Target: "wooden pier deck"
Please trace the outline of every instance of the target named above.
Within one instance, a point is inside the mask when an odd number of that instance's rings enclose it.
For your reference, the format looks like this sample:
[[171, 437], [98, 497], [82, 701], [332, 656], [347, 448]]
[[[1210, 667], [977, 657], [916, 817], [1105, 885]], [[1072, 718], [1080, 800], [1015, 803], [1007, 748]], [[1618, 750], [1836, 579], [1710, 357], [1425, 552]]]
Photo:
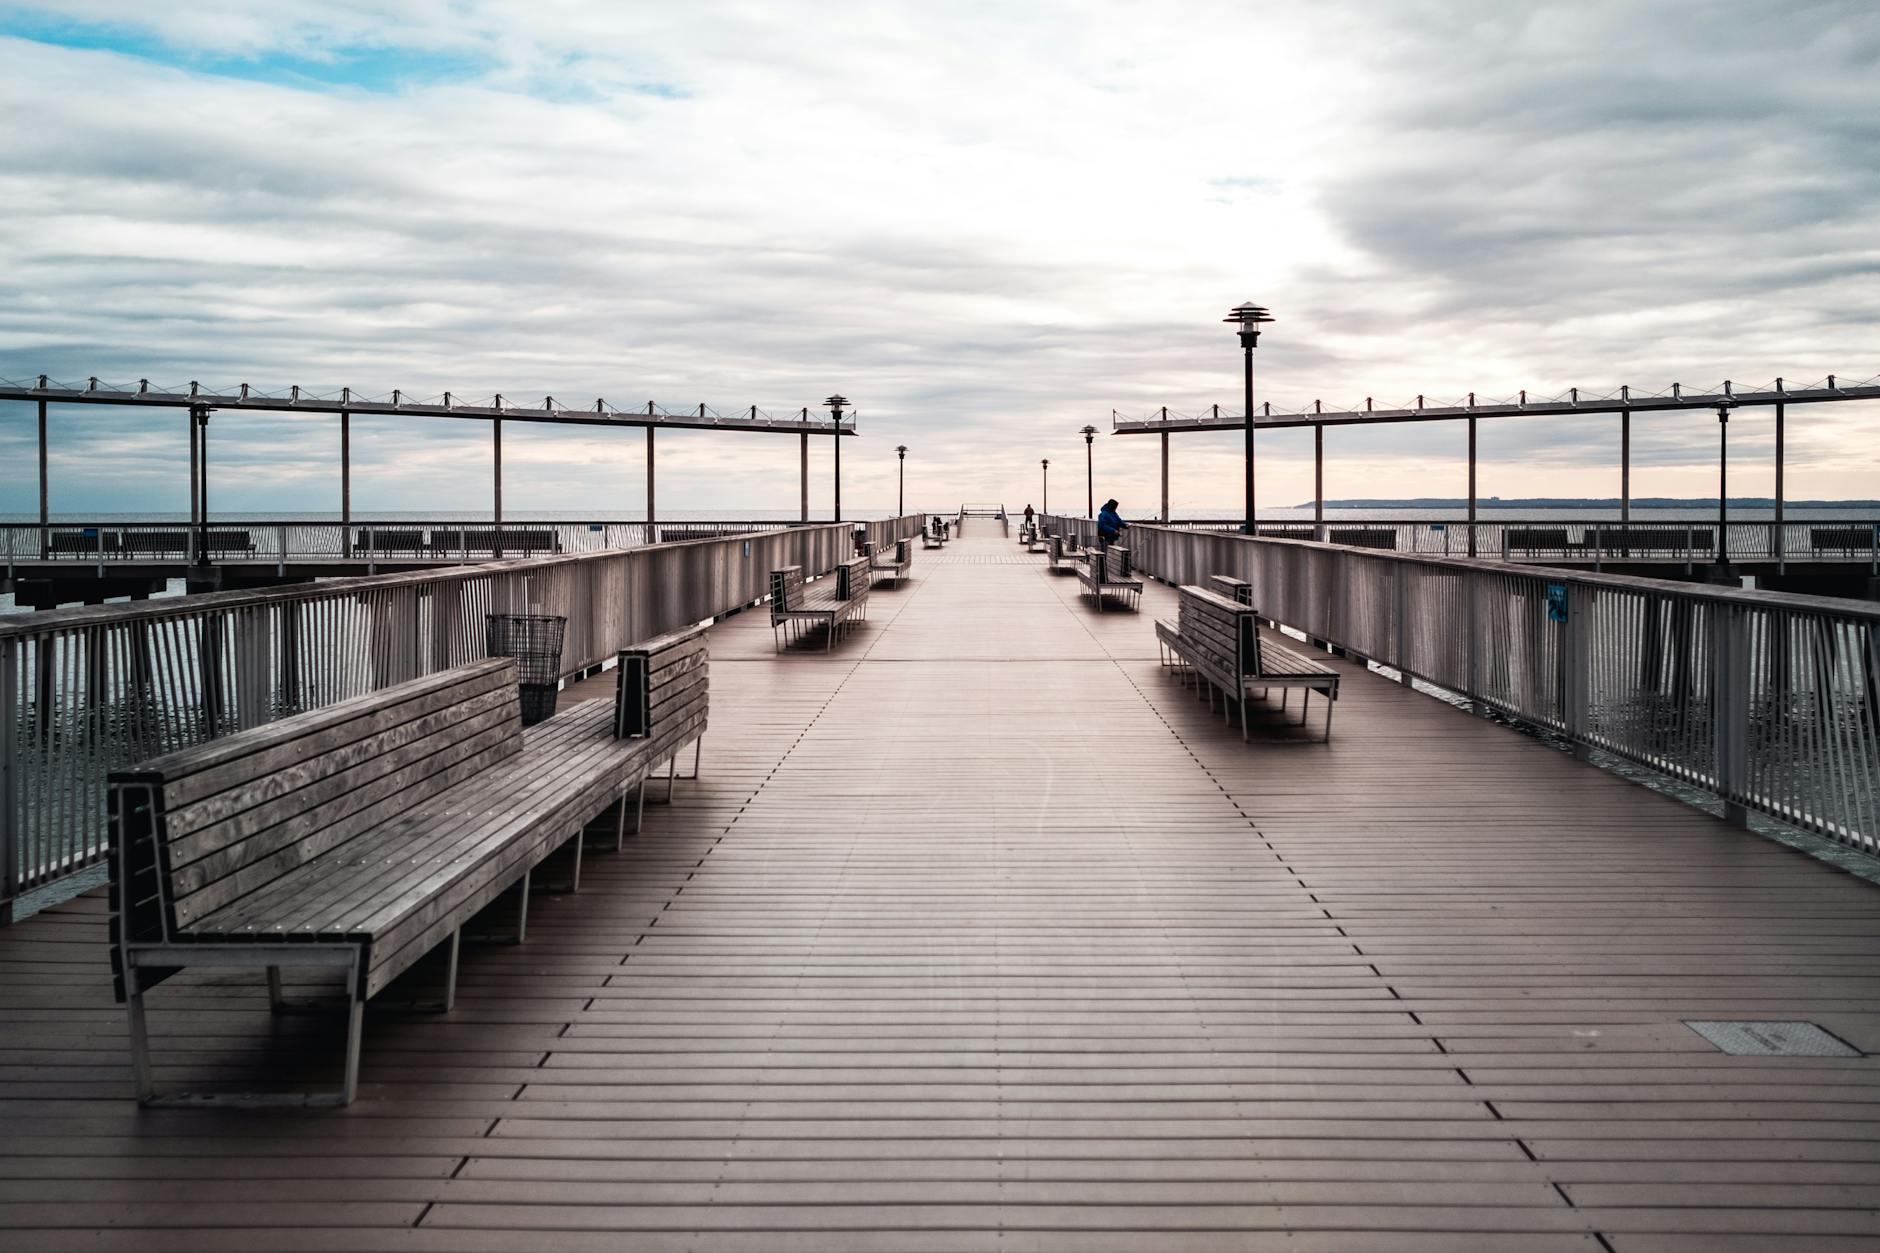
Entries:
[[[967, 534], [871, 601], [870, 622], [833, 650], [774, 655], [766, 618], [743, 614], [713, 630], [713, 719], [703, 769], [621, 854], [590, 854], [578, 896], [537, 895], [523, 947], [466, 947], [458, 1009], [447, 1017], [400, 1010], [395, 989], [370, 1014], [361, 1101], [346, 1111], [138, 1110], [131, 1100], [123, 1012], [111, 1002], [101, 899], [90, 895], [0, 932], [0, 1246], [8, 1250], [805, 1250], [1546, 1251], [1847, 1250], [1880, 1248], [1880, 1060], [1726, 1057], [1681, 1019], [1805, 1019], [1880, 1053], [1880, 889], [1352, 666], [1329, 746], [1272, 720], [1251, 745], [1158, 669], [1152, 621], [1174, 597], [1151, 583], [1141, 614], [1093, 613], [1013, 542]], [[313, 1015], [270, 1019], [262, 986], [192, 972], [150, 996], [166, 1083], [283, 1082], [336, 1068], [339, 1024]]]

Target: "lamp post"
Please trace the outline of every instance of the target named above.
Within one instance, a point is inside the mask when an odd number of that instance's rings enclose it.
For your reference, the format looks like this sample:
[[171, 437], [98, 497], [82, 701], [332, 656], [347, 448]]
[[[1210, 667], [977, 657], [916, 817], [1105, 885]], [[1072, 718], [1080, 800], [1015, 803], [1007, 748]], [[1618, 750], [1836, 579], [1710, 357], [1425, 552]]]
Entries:
[[1087, 494], [1087, 517], [1094, 517], [1093, 441], [1097, 429], [1090, 424], [1080, 429], [1086, 442]]
[[1250, 535], [1255, 534], [1255, 457], [1253, 391], [1253, 351], [1258, 342], [1260, 325], [1274, 320], [1267, 309], [1250, 302], [1244, 302], [1233, 309], [1224, 321], [1236, 325], [1244, 356], [1244, 488], [1245, 532]]
[[834, 521], [838, 522], [842, 521], [841, 504], [841, 476], [840, 459], [842, 410], [848, 403], [845, 397], [837, 394], [826, 399], [824, 403], [830, 408], [834, 427]]
[[906, 445], [897, 445], [895, 450], [899, 459], [898, 470], [897, 497], [897, 517], [905, 515], [904, 502], [904, 486], [905, 460], [908, 449]]
[[1048, 514], [1048, 471], [1049, 463], [1048, 459], [1041, 459], [1042, 475], [1042, 495], [1041, 514]]

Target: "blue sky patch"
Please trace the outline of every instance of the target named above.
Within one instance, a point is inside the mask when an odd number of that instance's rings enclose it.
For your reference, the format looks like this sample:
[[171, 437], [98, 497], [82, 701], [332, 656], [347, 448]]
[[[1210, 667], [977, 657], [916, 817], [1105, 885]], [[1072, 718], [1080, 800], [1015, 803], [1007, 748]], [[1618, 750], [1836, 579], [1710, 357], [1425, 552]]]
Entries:
[[406, 47], [357, 45], [329, 47], [312, 54], [273, 50], [251, 54], [217, 52], [178, 46], [145, 31], [117, 25], [75, 22], [0, 10], [0, 35], [61, 47], [110, 52], [197, 73], [282, 85], [307, 90], [352, 90], [387, 94], [416, 86], [477, 78], [497, 68], [496, 59], [483, 55]]

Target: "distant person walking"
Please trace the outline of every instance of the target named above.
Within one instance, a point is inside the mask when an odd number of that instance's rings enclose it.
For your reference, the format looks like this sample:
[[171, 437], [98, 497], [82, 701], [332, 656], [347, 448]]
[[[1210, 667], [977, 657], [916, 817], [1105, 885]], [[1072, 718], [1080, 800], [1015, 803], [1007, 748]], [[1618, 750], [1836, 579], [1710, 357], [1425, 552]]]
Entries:
[[1117, 512], [1118, 502], [1113, 498], [1106, 501], [1099, 512], [1097, 519], [1097, 530], [1100, 547], [1106, 551], [1128, 525]]
[[1023, 513], [1026, 526], [1032, 525], [1034, 521], [1034, 508], [1028, 503], [1025, 507]]

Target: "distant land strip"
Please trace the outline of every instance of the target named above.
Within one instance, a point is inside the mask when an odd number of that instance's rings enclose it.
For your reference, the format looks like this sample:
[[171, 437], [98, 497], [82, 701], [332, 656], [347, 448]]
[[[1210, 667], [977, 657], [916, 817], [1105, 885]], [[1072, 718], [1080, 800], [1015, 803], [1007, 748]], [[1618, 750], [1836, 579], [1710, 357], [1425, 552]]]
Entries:
[[[1477, 507], [1520, 508], [1619, 508], [1623, 503], [1620, 498], [1522, 498], [1478, 497]], [[1324, 501], [1326, 508], [1429, 509], [1438, 508], [1467, 508], [1467, 498], [1417, 498], [1399, 499], [1355, 498]], [[1634, 497], [1630, 503], [1633, 508], [1717, 508], [1718, 498], [1686, 498]], [[1832, 508], [1837, 509], [1880, 509], [1880, 500], [1795, 500], [1783, 501], [1784, 509]], [[1731, 507], [1774, 508], [1777, 502], [1773, 498], [1751, 497], [1730, 497]], [[1294, 508], [1312, 508], [1315, 502], [1305, 501]]]

